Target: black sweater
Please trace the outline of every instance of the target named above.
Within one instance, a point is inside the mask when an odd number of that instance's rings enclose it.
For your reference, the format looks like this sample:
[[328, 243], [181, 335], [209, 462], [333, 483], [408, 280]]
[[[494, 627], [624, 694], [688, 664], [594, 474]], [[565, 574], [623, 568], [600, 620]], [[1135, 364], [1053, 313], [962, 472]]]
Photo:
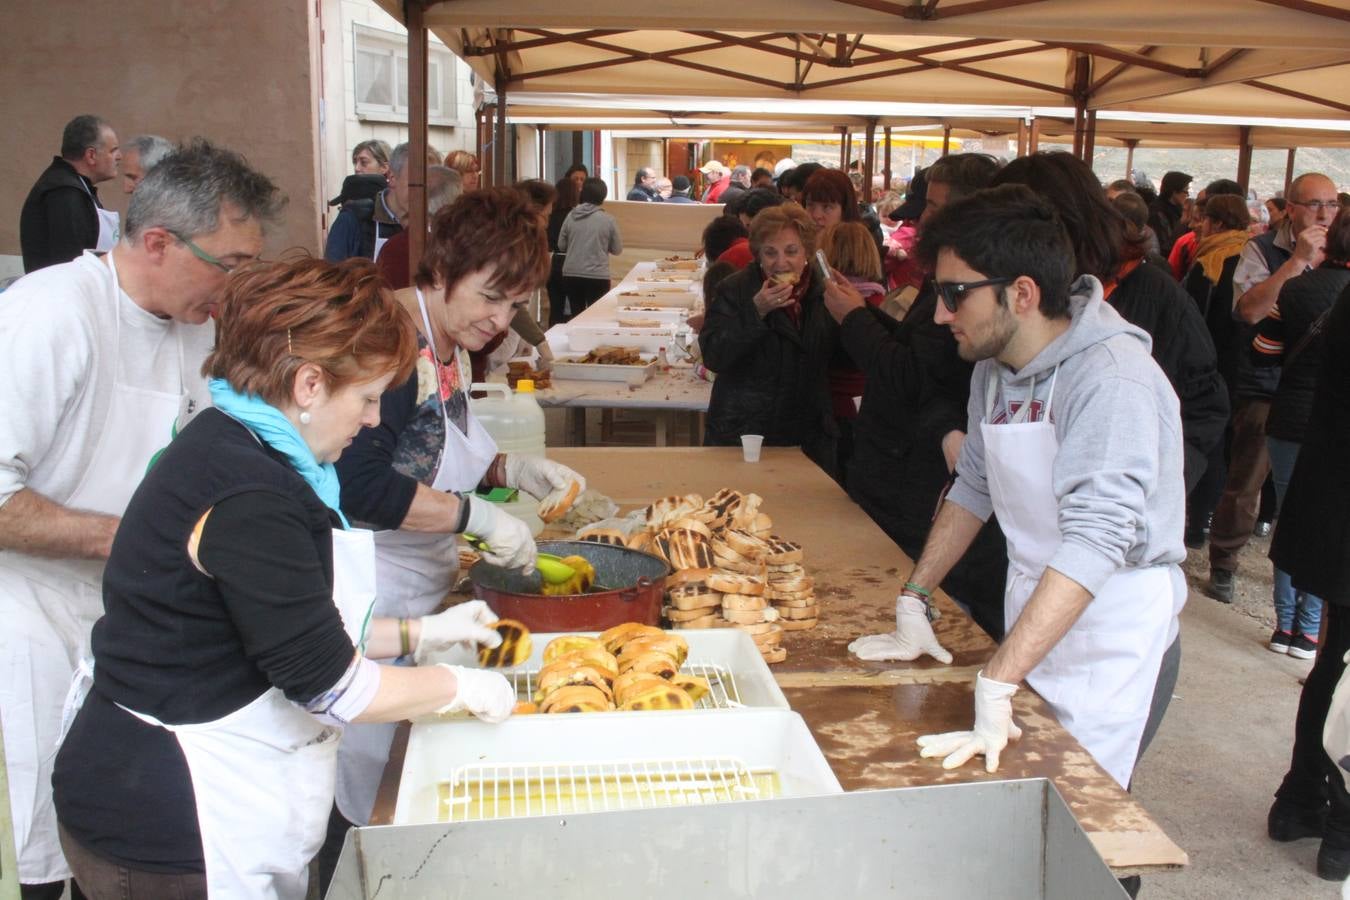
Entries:
[[1187, 492], [1193, 488], [1207, 467], [1208, 454], [1222, 438], [1229, 417], [1229, 404], [1225, 382], [1218, 372], [1215, 346], [1196, 305], [1177, 282], [1154, 266], [1141, 264], [1126, 276], [1109, 296], [1108, 301], [1125, 319], [1146, 331], [1152, 338], [1152, 354], [1179, 397], [1185, 456], [1184, 475]]
[[1334, 305], [1337, 298], [1350, 282], [1350, 270], [1343, 266], [1325, 266], [1292, 278], [1282, 288], [1274, 312], [1257, 326], [1258, 345], [1273, 349], [1278, 348], [1277, 353], [1262, 352], [1249, 341], [1247, 349], [1256, 366], [1283, 366], [1266, 425], [1266, 434], [1276, 438], [1301, 443], [1304, 439], [1324, 350], [1325, 336], [1314, 338], [1289, 365], [1289, 357], [1320, 316]]
[[99, 232], [97, 191], [91, 182], [79, 174], [70, 163], [58, 156], [36, 181], [23, 204], [20, 217], [20, 241], [25, 273], [72, 260], [85, 250], [96, 248]]
[[[332, 514], [299, 475], [237, 422], [217, 410], [205, 410], [174, 440], [134, 494], [118, 530], [104, 576], [105, 614], [94, 627], [95, 684], [57, 758], [53, 779], [58, 820], [85, 846], [108, 859], [156, 871], [201, 872], [201, 846], [190, 779], [178, 742], [170, 732], [134, 719], [116, 703], [176, 725], [212, 721], [237, 710], [275, 686], [294, 702], [306, 703], [338, 683], [355, 654], [332, 599]], [[197, 555], [210, 577], [195, 568], [185, 549], [193, 527], [209, 509]]]

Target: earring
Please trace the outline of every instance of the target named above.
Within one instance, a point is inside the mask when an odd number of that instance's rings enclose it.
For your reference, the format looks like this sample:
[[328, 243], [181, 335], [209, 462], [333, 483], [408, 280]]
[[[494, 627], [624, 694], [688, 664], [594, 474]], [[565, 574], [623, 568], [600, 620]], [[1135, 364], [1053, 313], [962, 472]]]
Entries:
[[307, 410], [300, 412], [299, 420], [302, 425], [307, 425], [311, 423], [312, 419], [311, 413]]

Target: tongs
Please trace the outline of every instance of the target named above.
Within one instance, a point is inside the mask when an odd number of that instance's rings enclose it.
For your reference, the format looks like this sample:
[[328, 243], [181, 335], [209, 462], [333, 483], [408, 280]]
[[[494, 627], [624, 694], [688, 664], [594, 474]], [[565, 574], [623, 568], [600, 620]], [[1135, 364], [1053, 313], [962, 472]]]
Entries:
[[[573, 577], [576, 573], [572, 567], [564, 562], [561, 557], [552, 554], [538, 553], [536, 567], [543, 581], [550, 584], [563, 584]], [[490, 547], [486, 542], [476, 536], [467, 533], [462, 536], [470, 546], [481, 552], [490, 552]]]

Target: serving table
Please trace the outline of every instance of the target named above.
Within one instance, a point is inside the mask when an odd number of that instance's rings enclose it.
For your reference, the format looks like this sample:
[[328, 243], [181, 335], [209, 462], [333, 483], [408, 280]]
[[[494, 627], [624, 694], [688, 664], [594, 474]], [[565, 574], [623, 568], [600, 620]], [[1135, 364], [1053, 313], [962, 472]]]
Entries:
[[[549, 456], [585, 474], [589, 485], [628, 510], [665, 495], [696, 492], [708, 497], [724, 486], [761, 495], [777, 534], [802, 543], [821, 609], [817, 628], [784, 634], [787, 660], [772, 669], [792, 708], [803, 716], [845, 791], [1044, 777], [1053, 782], [1097, 850], [1117, 874], [1158, 871], [1187, 864], [1187, 854], [1168, 837], [1143, 807], [1119, 786], [1057, 721], [1047, 704], [1026, 686], [1014, 697], [1014, 711], [1024, 736], [1003, 752], [999, 772], [988, 775], [978, 759], [952, 771], [943, 770], [940, 760], [919, 758], [914, 738], [922, 734], [968, 729], [972, 720], [974, 675], [993, 653], [996, 644], [941, 590], [934, 595], [942, 614], [934, 630], [955, 658], [949, 667], [926, 657], [910, 663], [862, 662], [847, 652], [847, 644], [859, 635], [888, 631], [894, 628], [894, 597], [913, 563], [816, 464], [794, 448], [764, 448], [760, 463], [743, 463], [739, 448], [551, 448]], [[374, 824], [388, 823], [393, 810], [407, 727], [395, 745], [375, 809]]]

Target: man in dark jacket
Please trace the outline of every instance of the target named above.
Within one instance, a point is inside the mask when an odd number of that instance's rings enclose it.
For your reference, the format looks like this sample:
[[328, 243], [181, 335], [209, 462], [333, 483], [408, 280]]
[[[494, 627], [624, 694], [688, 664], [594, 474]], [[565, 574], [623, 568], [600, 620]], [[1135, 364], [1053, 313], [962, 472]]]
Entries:
[[1181, 235], [1184, 230], [1182, 220], [1185, 203], [1189, 195], [1189, 187], [1193, 177], [1188, 174], [1176, 171], [1169, 171], [1163, 176], [1158, 198], [1150, 204], [1149, 224], [1158, 238], [1160, 255], [1166, 257], [1170, 254], [1172, 245]]
[[326, 260], [337, 262], [354, 257], [377, 260], [386, 242], [402, 230], [401, 218], [406, 215], [408, 190], [406, 178], [409, 146], [406, 142], [395, 147], [390, 156], [388, 172], [386, 176], [387, 187], [379, 188], [379, 175], [350, 175], [344, 182], [343, 193], [329, 205], [341, 204], [341, 209], [330, 227], [324, 253]]
[[[858, 419], [854, 423], [854, 452], [845, 474], [848, 493], [913, 560], [919, 558], [942, 493], [949, 482], [967, 422], [971, 364], [960, 359], [950, 329], [935, 323], [936, 293], [927, 277], [909, 312], [898, 322], [851, 295], [827, 302], [830, 313], [840, 324], [841, 343], [866, 378]], [[1007, 562], [1003, 534], [992, 516], [969, 551], [941, 584], [950, 595], [967, 606], [976, 622], [997, 640], [1004, 634], [1003, 599]], [[926, 170], [925, 201], [918, 227], [948, 204], [986, 186], [997, 170], [997, 161], [983, 154], [952, 154]]]
[[116, 177], [121, 158], [117, 136], [105, 121], [94, 115], [82, 115], [70, 120], [63, 132], [61, 151], [32, 187], [22, 208], [20, 220], [20, 241], [25, 273], [75, 259], [86, 249], [110, 251], [120, 236], [119, 214], [103, 209], [95, 185]]
[[629, 201], [648, 202], [661, 202], [662, 198], [656, 188], [658, 177], [656, 171], [649, 167], [642, 167], [637, 171], [634, 184], [628, 193], [625, 199]]
[[1275, 565], [1290, 575], [1295, 588], [1324, 598], [1324, 643], [1303, 688], [1298, 709], [1291, 766], [1279, 788], [1267, 818], [1270, 839], [1284, 842], [1310, 837], [1323, 839], [1316, 862], [1319, 877], [1339, 882], [1350, 876], [1350, 798], [1344, 782], [1345, 759], [1332, 760], [1322, 747], [1322, 735], [1331, 698], [1345, 668], [1344, 656], [1350, 646], [1350, 468], [1345, 465], [1345, 448], [1350, 445], [1350, 293], [1342, 293], [1329, 318], [1325, 334], [1325, 349], [1305, 438], [1289, 484], [1270, 554]]

